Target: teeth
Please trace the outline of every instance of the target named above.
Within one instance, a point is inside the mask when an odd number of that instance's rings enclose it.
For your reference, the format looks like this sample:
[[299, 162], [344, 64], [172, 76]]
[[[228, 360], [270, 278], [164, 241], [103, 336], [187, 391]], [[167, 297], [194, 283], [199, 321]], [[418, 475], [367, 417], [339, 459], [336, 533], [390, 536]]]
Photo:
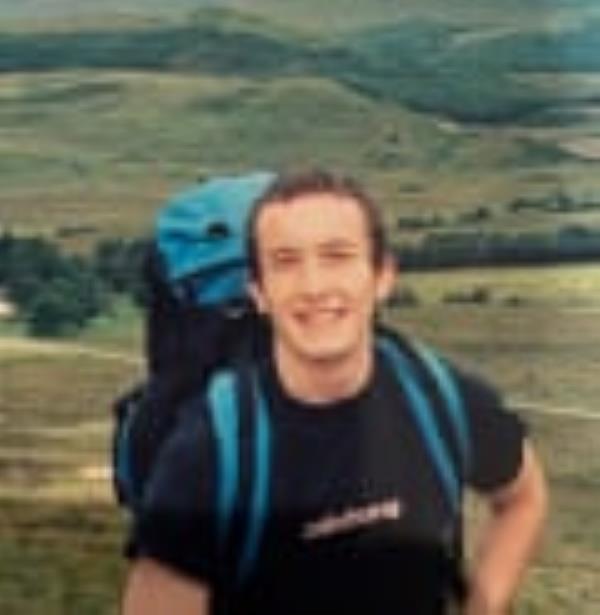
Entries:
[[300, 316], [301, 320], [308, 322], [329, 322], [336, 319], [340, 316], [341, 312], [339, 310], [335, 310], [320, 310], [306, 314]]

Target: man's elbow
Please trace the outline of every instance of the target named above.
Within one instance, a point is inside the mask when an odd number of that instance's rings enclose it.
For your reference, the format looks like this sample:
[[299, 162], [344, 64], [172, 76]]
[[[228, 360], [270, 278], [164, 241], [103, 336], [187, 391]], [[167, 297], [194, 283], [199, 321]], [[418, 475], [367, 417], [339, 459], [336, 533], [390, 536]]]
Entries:
[[526, 441], [524, 444], [522, 462], [518, 475], [508, 486], [498, 491], [492, 498], [491, 503], [493, 513], [500, 515], [513, 511], [528, 517], [533, 525], [542, 528], [545, 524], [549, 509], [549, 489], [543, 468], [538, 456], [530, 443]]

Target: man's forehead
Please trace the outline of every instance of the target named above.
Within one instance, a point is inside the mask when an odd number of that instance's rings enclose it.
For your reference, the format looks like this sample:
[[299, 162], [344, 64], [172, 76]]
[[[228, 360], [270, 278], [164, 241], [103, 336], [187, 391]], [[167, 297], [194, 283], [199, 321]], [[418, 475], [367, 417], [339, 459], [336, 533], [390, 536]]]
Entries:
[[322, 193], [304, 195], [285, 201], [274, 201], [264, 204], [259, 214], [256, 228], [271, 232], [275, 231], [301, 235], [335, 231], [337, 236], [341, 238], [350, 238], [359, 231], [362, 236], [366, 227], [365, 213], [360, 203], [350, 196]]

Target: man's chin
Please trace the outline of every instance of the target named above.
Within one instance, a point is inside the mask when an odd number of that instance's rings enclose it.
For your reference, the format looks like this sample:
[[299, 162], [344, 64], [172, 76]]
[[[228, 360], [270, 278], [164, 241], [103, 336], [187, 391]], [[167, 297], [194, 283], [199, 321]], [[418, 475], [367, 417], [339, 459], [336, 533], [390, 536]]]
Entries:
[[349, 358], [352, 353], [351, 349], [346, 345], [342, 345], [338, 344], [316, 344], [308, 348], [306, 347], [302, 348], [300, 354], [304, 356], [305, 360], [320, 364], [326, 365], [344, 361]]

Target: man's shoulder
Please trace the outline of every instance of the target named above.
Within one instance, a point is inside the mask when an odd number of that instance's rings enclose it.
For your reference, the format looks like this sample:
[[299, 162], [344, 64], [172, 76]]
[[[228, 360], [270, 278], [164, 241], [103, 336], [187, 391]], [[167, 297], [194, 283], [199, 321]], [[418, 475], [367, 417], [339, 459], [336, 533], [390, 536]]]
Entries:
[[463, 398], [463, 403], [483, 402], [501, 405], [501, 394], [498, 388], [488, 376], [473, 368], [460, 363], [445, 350], [416, 336], [387, 328], [382, 328], [377, 331], [376, 338], [376, 347], [380, 348], [385, 345], [394, 347], [406, 358], [407, 362], [414, 370], [415, 374], [426, 380], [433, 379], [439, 383], [445, 380], [457, 389]]

